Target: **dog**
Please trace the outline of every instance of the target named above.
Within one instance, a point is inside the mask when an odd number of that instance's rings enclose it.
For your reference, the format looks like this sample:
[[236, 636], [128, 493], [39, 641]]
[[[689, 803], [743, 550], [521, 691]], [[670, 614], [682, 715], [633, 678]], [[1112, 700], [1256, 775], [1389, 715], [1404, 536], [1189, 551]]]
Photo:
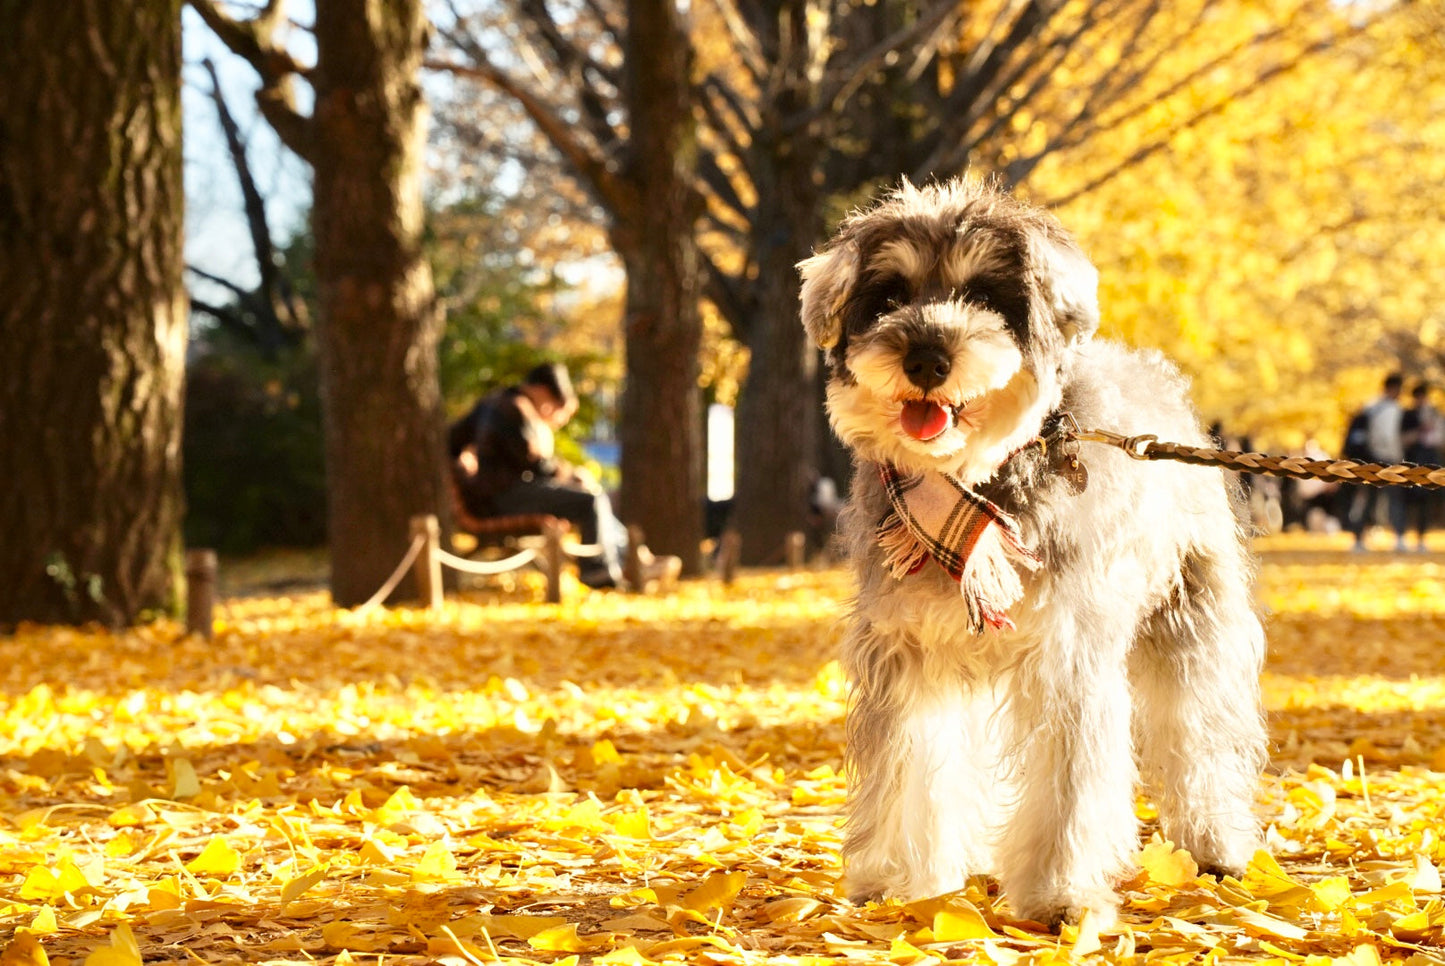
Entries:
[[1267, 746], [1259, 685], [1265, 639], [1252, 594], [1253, 569], [1231, 489], [1220, 470], [1137, 459], [1123, 448], [1077, 442], [1075, 426], [1206, 445], [1184, 378], [1163, 356], [1099, 339], [1098, 271], [1055, 217], [982, 180], [958, 179], [926, 186], [902, 185], [844, 220], [826, 246], [801, 263], [801, 323], [826, 356], [828, 419], [856, 462], [853, 489], [838, 528], [858, 584], [842, 647], [850, 688], [845, 734], [849, 792], [843, 850], [845, 891], [856, 903], [888, 896], [906, 900], [959, 890], [973, 874], [995, 874], [1017, 915], [1052, 928], [1090, 912], [1102, 927], [1117, 921], [1119, 881], [1129, 874], [1139, 845], [1135, 784], [1146, 779], [1156, 791], [1161, 831], [1211, 874], [1241, 874], [1262, 842], [1254, 806]]

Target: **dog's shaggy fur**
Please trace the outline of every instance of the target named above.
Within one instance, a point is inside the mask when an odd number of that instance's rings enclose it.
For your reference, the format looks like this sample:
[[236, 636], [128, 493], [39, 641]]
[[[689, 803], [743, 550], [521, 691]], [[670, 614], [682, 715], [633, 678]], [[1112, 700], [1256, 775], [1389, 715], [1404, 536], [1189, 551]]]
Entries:
[[[859, 582], [843, 655], [852, 689], [847, 725], [850, 798], [844, 853], [849, 896], [915, 898], [959, 889], [972, 874], [996, 873], [1017, 914], [1053, 926], [1092, 910], [1097, 921], [1113, 921], [1117, 885], [1139, 847], [1134, 788], [1141, 772], [1154, 785], [1163, 833], [1211, 872], [1241, 872], [1260, 842], [1253, 806], [1266, 746], [1258, 683], [1265, 642], [1250, 591], [1252, 572], [1228, 489], [1219, 470], [1133, 459], [1119, 448], [1083, 443], [1078, 452], [1090, 477], [1081, 493], [1060, 473], [1060, 419], [1070, 412], [1081, 426], [1204, 444], [1181, 374], [1161, 356], [1098, 340], [1097, 272], [1056, 219], [986, 184], [959, 180], [918, 189], [906, 183], [870, 208], [849, 216], [824, 250], [803, 262], [802, 320], [810, 336], [829, 353], [829, 419], [857, 462], [853, 494], [839, 524]], [[1010, 608], [1014, 628], [971, 633], [958, 583], [933, 564], [898, 580], [886, 569], [876, 533], [890, 507], [875, 465], [886, 461], [905, 474], [948, 472], [1011, 514], [1042, 565], [1021, 575], [1025, 596]], [[947, 429], [924, 440], [905, 430], [903, 411], [910, 399], [937, 402], [948, 414]]]

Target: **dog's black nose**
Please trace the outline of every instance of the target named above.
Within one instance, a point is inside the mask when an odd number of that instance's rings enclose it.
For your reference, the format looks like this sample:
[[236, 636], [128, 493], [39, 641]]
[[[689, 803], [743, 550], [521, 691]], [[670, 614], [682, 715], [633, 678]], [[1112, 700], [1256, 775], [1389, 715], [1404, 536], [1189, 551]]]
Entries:
[[915, 346], [908, 351], [903, 362], [904, 371], [909, 380], [920, 389], [927, 392], [942, 384], [951, 371], [951, 362], [947, 353], [937, 346]]

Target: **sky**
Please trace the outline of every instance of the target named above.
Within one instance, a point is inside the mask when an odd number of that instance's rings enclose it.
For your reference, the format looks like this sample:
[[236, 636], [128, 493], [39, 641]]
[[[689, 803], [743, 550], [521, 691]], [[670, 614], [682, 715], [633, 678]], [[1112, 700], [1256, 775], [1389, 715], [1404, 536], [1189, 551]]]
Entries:
[[[210, 92], [210, 80], [201, 63], [207, 56], [215, 61], [225, 99], [245, 138], [253, 174], [266, 203], [271, 230], [277, 242], [289, 236], [301, 225], [310, 201], [310, 168], [282, 145], [255, 108], [254, 94], [260, 84], [250, 66], [227, 51], [188, 5], [183, 11], [183, 126], [185, 165], [187, 263], [245, 286], [255, 284], [258, 275], [243, 213], [240, 188], [225, 145]], [[310, 22], [310, 2], [303, 0], [294, 12], [302, 22]], [[292, 31], [298, 44], [309, 40], [302, 31]]]

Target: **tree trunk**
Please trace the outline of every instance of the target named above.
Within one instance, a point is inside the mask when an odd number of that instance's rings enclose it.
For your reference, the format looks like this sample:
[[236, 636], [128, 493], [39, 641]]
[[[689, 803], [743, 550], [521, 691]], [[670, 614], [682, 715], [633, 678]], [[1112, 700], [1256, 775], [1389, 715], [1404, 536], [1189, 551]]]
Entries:
[[785, 119], [798, 116], [808, 108], [809, 33], [805, 3], [788, 3], [777, 6], [771, 19], [760, 21], [764, 51], [790, 81], [777, 85], [751, 146], [756, 158], [751, 167], [758, 196], [752, 230], [752, 246], [757, 266], [746, 339], [750, 352], [748, 375], [740, 394], [736, 423], [737, 484], [732, 518], [742, 540], [742, 562], [749, 564], [782, 563], [788, 533], [806, 530], [810, 489], [817, 476], [817, 440], [820, 415], [816, 393], [818, 354], [806, 337], [799, 318], [800, 279], [795, 265], [810, 253], [820, 233], [818, 174], [820, 139], [788, 133]]
[[742, 561], [747, 564], [781, 563], [788, 533], [805, 530], [811, 486], [817, 478], [820, 409], [816, 391], [818, 354], [807, 340], [798, 315], [800, 281], [795, 265], [811, 251], [817, 220], [809, 169], [786, 158], [777, 167], [771, 198], [761, 190], [755, 245], [759, 299], [749, 333], [750, 358], [747, 378], [740, 395], [736, 423], [737, 484], [732, 518], [742, 540]]
[[0, 615], [0, 626], [22, 621], [127, 623], [175, 603], [183, 505], [180, 465], [181, 404], [187, 324], [182, 251], [183, 213], [180, 84], [181, 0], [75, 0], [58, 4], [6, 1], [0, 11], [0, 272]]
[[625, 521], [641, 526], [653, 551], [680, 556], [687, 575], [700, 572], [704, 490], [699, 355], [702, 329], [698, 306], [701, 278], [694, 229], [702, 208], [690, 181], [696, 142], [688, 97], [689, 51], [674, 0], [629, 0], [626, 98], [632, 127], [626, 179], [634, 188], [634, 203], [614, 227], [613, 236], [628, 273], [624, 326], [627, 375], [619, 431], [622, 449], [620, 511]]
[[[421, 0], [328, 0], [317, 4], [314, 134], [314, 223], [319, 291], [318, 342], [322, 371], [332, 597], [339, 607], [361, 604], [379, 588], [401, 560], [409, 544], [409, 517], [445, 507], [442, 419], [436, 352], [442, 326], [429, 267], [421, 250], [422, 212], [420, 170], [423, 162], [425, 111], [418, 76], [428, 28]], [[415, 596], [409, 576], [393, 597]]]

